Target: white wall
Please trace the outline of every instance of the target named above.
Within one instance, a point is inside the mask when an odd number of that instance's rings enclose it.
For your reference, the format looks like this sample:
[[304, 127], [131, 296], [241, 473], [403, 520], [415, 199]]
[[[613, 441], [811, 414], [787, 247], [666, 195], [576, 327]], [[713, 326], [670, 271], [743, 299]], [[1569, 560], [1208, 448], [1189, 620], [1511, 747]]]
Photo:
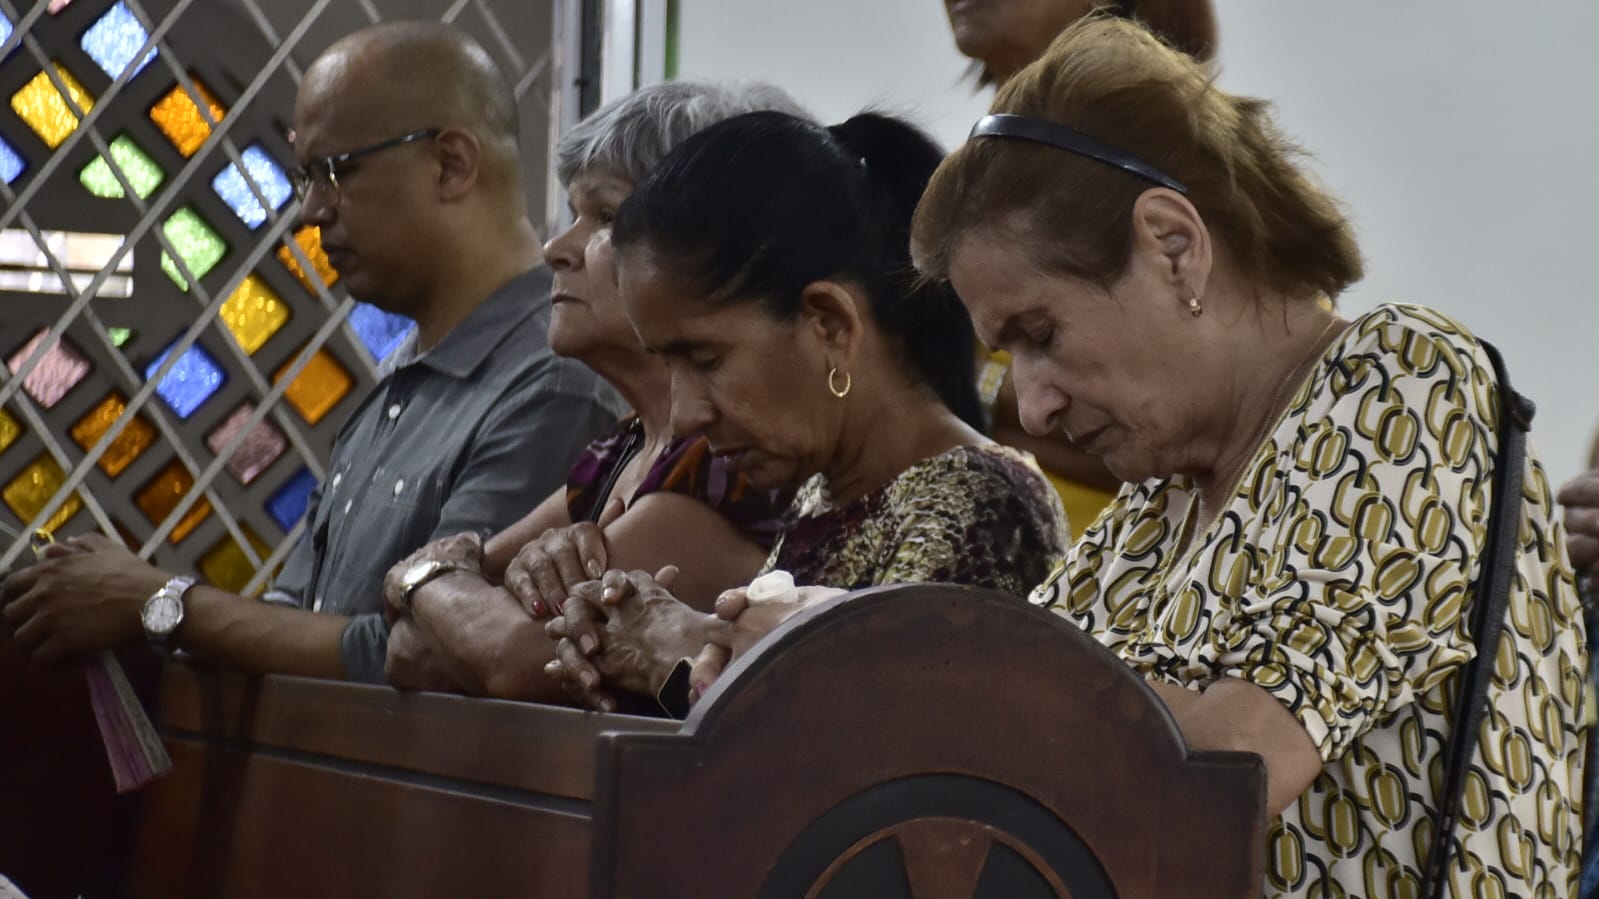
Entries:
[[[1431, 305], [1460, 319], [1504, 350], [1515, 384], [1540, 405], [1533, 437], [1556, 485], [1579, 470], [1599, 416], [1599, 244], [1599, 144], [1593, 89], [1599, 85], [1599, 55], [1592, 51], [1592, 36], [1599, 32], [1599, 2], [1554, 0], [1522, 5], [1493, 0], [1340, 0], [1336, 3], [1275, 0], [1216, 0], [1221, 29], [1221, 82], [1227, 89], [1274, 99], [1280, 124], [1314, 153], [1318, 171], [1352, 212], [1368, 262], [1366, 280], [1343, 298], [1345, 309], [1359, 311], [1392, 299]], [[957, 144], [987, 103], [963, 79], [965, 61], [954, 50], [939, 0], [683, 0], [681, 17], [680, 78], [757, 78], [785, 86], [825, 121], [838, 121], [866, 104], [908, 113], [949, 145]]]

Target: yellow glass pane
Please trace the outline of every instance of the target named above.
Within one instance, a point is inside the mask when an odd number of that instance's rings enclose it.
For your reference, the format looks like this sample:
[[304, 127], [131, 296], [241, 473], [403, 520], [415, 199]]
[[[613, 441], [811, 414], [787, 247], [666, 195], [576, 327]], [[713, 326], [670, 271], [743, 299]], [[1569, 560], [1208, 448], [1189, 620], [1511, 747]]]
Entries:
[[0, 408], [0, 452], [6, 450], [22, 433], [23, 427], [12, 415]]
[[[98, 465], [108, 476], [116, 477], [131, 464], [155, 441], [156, 433], [155, 428], [142, 418], [136, 416], [125, 426], [98, 460]], [[97, 443], [126, 408], [125, 398], [119, 393], [113, 392], [72, 427], [71, 434], [76, 443], [86, 452]]]
[[[157, 526], [169, 516], [194, 483], [193, 477], [181, 463], [174, 461], [135, 494], [135, 504]], [[193, 505], [169, 535], [170, 542], [179, 543], [210, 514], [211, 508], [208, 500], [203, 498]]]
[[[211, 126], [202, 115], [199, 108], [182, 85], [176, 85], [150, 109], [149, 117], [185, 158], [190, 156], [202, 146], [211, 133]], [[204, 101], [213, 120], [219, 121], [226, 115], [226, 110], [199, 80], [195, 78], [194, 86]]]
[[252, 274], [248, 275], [223, 305], [220, 311], [220, 317], [235, 339], [246, 352], [253, 354], [286, 323], [290, 315], [288, 307], [264, 281]]
[[[313, 226], [299, 229], [294, 235], [294, 239], [310, 261], [323, 283], [330, 286], [337, 281], [338, 275], [329, 262], [328, 258], [321, 245], [319, 228]], [[278, 259], [298, 278], [308, 291], [315, 293], [317, 287], [306, 274], [288, 247], [280, 247], [277, 253]]]
[[[57, 147], [78, 127], [79, 119], [45, 71], [41, 71], [11, 97], [11, 107], [40, 137], [51, 150]], [[53, 66], [67, 89], [68, 97], [86, 114], [94, 105], [94, 100], [87, 90], [57, 61]]]
[[[53, 457], [43, 454], [26, 468], [3, 489], [3, 499], [12, 512], [23, 522], [29, 522], [40, 512], [65, 481], [65, 473]], [[81, 507], [81, 499], [75, 491], [43, 526], [47, 530], [54, 531], [67, 522]]]
[[[231, 536], [226, 536], [200, 557], [200, 573], [210, 584], [233, 593], [243, 592], [250, 579], [256, 575], [256, 567], [249, 562], [244, 550], [238, 549], [238, 542]], [[256, 553], [256, 557], [264, 560], [272, 554], [272, 548], [245, 525], [237, 527], [243, 532]]]
[[[210, 584], [232, 593], [240, 593], [256, 573], [256, 568], [250, 562], [232, 535], [226, 536], [198, 560], [198, 567], [201, 574]], [[241, 530], [249, 541], [258, 557], [264, 560], [270, 555], [271, 549], [249, 527], [241, 525]]]
[[[349, 391], [354, 382], [346, 370], [325, 350], [319, 350], [285, 391], [285, 396], [307, 422], [316, 425]], [[274, 377], [274, 383], [281, 381], [293, 361], [278, 370]]]

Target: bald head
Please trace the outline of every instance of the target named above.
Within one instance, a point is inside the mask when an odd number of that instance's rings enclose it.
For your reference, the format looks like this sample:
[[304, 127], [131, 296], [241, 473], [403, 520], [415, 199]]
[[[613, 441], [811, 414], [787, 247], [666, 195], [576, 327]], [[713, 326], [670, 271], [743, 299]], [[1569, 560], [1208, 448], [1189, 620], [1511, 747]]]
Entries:
[[355, 115], [376, 138], [423, 128], [458, 128], [472, 132], [482, 145], [485, 167], [501, 176], [515, 178], [519, 172], [517, 111], [512, 90], [494, 61], [478, 43], [457, 28], [439, 22], [402, 20], [378, 24], [343, 37], [320, 56], [306, 73], [297, 103], [297, 120], [309, 105], [327, 106], [335, 116]]

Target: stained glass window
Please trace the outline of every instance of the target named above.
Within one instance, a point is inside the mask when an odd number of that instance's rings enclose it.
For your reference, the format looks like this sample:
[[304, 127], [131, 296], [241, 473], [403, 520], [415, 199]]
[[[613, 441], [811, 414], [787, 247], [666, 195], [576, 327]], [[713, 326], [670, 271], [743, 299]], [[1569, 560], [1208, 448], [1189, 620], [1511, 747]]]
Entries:
[[308, 469], [302, 468], [270, 497], [265, 506], [266, 510], [285, 532], [290, 531], [306, 512], [310, 496], [316, 485], [316, 480]]
[[[26, 162], [20, 154], [7, 142], [0, 137], [0, 182], [10, 184], [18, 178], [26, 168]], [[0, 36], [0, 43], [5, 39]]]
[[248, 353], [254, 353], [287, 322], [290, 316], [289, 307], [264, 280], [251, 273], [244, 279], [220, 309], [220, 318], [238, 343]]
[[[324, 284], [332, 285], [338, 277], [321, 245], [319, 228], [313, 226], [301, 228], [294, 233], [294, 240], [309, 259]], [[277, 257], [300, 281], [308, 291], [315, 292], [316, 286], [302, 269], [298, 261], [286, 246], [278, 248]]]
[[[61, 339], [54, 343], [24, 381], [23, 388], [37, 403], [46, 408], [53, 407], [88, 374], [92, 367], [90, 361], [69, 341]], [[17, 373], [46, 338], [49, 329], [40, 329], [28, 343], [14, 353], [8, 361], [11, 373]]]
[[[156, 429], [141, 417], [136, 416], [122, 429], [98, 460], [99, 467], [110, 477], [116, 477], [141, 455], [156, 439]], [[126, 400], [120, 393], [113, 392], [72, 427], [71, 434], [75, 442], [86, 452], [99, 441], [126, 409]]]
[[382, 361], [396, 349], [415, 324], [407, 317], [389, 313], [369, 304], [356, 302], [348, 318], [349, 323], [375, 360]]
[[[284, 396], [309, 423], [316, 424], [349, 392], [353, 382], [346, 370], [325, 350], [318, 350], [286, 390]], [[274, 375], [274, 383], [281, 380], [292, 363], [292, 359]]]
[[[132, 138], [124, 134], [113, 139], [109, 145], [110, 155], [140, 198], [148, 198], [164, 180], [165, 174], [159, 164], [143, 151]], [[120, 198], [125, 196], [123, 188], [104, 157], [99, 155], [80, 172], [80, 182], [95, 196], [107, 198]]]
[[[252, 144], [240, 154], [246, 170], [274, 209], [282, 208], [292, 194], [292, 187], [286, 175], [267, 152], [257, 144]], [[231, 163], [212, 180], [213, 189], [249, 227], [256, 228], [267, 220], [267, 212], [256, 199], [238, 166]]]
[[[288, 445], [282, 432], [266, 420], [261, 420], [244, 438], [226, 464], [227, 470], [243, 484], [248, 485], [283, 453]], [[256, 408], [252, 403], [246, 402], [239, 407], [219, 426], [207, 436], [207, 445], [214, 454], [221, 452], [223, 448], [239, 431]]]
[[0, 13], [0, 44], [3, 44], [9, 38], [13, 31], [13, 25], [9, 18], [3, 13]]
[[[204, 277], [227, 252], [227, 244], [191, 207], [182, 207], [163, 223], [163, 232], [182, 258], [190, 273], [197, 278]], [[161, 269], [182, 289], [187, 290], [189, 285], [169, 255], [163, 252]]]
[[[31, 521], [44, 507], [65, 482], [65, 473], [57, 461], [47, 454], [39, 457], [7, 484], [2, 492], [4, 501], [14, 514], [24, 523]], [[81, 498], [75, 490], [44, 525], [45, 530], [54, 531], [69, 520], [81, 507]]]
[[[202, 146], [211, 133], [211, 126], [202, 115], [198, 107], [181, 84], [175, 86], [151, 108], [149, 116], [162, 132], [185, 157], [190, 156]], [[194, 86], [207, 105], [207, 110], [215, 121], [220, 121], [227, 112], [199, 80], [194, 79]]]
[[[198, 344], [193, 344], [187, 350], [157, 387], [157, 392], [181, 419], [187, 419], [220, 388], [225, 379], [223, 370], [211, 355]], [[172, 350], [170, 346], [145, 369], [145, 378], [152, 378]]]
[[[148, 39], [149, 34], [124, 2], [116, 2], [83, 34], [80, 44], [84, 50], [110, 78], [115, 79], [134, 61], [134, 56]], [[135, 75], [154, 59], [157, 51], [152, 48], [138, 64]]]
[[124, 346], [134, 335], [132, 329], [121, 327], [107, 327], [107, 334], [114, 346], [120, 348]]
[[[57, 148], [79, 124], [78, 116], [67, 103], [46, 72], [41, 71], [10, 98], [12, 108], [40, 137], [51, 150]], [[87, 113], [94, 105], [94, 99], [63, 65], [58, 62], [53, 64], [71, 99], [83, 113]]]
[[[179, 461], [173, 461], [135, 494], [135, 503], [153, 523], [159, 525], [175, 510], [178, 504], [194, 485], [194, 477]], [[179, 543], [210, 514], [211, 508], [209, 501], [203, 498], [193, 504], [170, 533], [169, 538], [172, 543]]]

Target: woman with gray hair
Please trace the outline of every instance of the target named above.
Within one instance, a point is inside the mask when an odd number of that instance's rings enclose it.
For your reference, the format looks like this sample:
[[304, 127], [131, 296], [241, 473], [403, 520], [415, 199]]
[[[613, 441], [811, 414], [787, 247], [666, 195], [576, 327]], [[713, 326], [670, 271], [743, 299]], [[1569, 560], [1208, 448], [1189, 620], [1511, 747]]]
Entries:
[[635, 411], [610, 435], [590, 444], [568, 475], [566, 488], [550, 496], [521, 521], [484, 543], [479, 534], [463, 534], [432, 542], [392, 568], [385, 581], [385, 598], [392, 625], [386, 671], [394, 686], [485, 694], [501, 698], [560, 701], [565, 694], [543, 671], [555, 648], [538, 621], [565, 600], [567, 587], [600, 574], [585, 570], [573, 553], [549, 551], [547, 540], [578, 541], [589, 564], [655, 571], [670, 560], [682, 569], [674, 582], [678, 595], [706, 609], [720, 590], [746, 582], [760, 568], [777, 534], [788, 491], [752, 489], [708, 449], [703, 436], [673, 437], [669, 372], [661, 357], [646, 352], [621, 308], [610, 237], [612, 214], [671, 148], [709, 125], [749, 112], [767, 109], [799, 114], [798, 105], [782, 90], [765, 84], [720, 85], [673, 82], [646, 87], [597, 111], [567, 134], [557, 147], [557, 172], [567, 191], [572, 223], [545, 245], [546, 261], [554, 271], [548, 340], [556, 353], [583, 361], [611, 383]]

